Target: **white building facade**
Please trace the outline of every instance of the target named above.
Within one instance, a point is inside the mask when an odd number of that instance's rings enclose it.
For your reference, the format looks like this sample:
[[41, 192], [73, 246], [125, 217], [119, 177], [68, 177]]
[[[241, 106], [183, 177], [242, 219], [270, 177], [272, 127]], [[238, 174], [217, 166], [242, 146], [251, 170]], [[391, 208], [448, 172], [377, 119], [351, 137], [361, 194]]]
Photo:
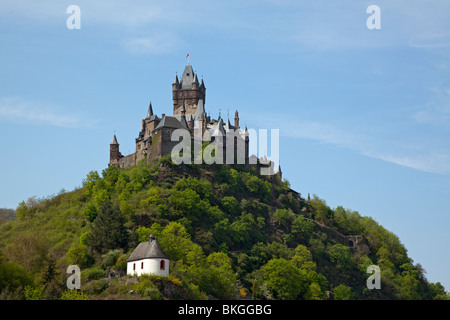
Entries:
[[166, 254], [162, 250], [159, 245], [156, 241], [152, 234], [148, 242], [140, 243], [132, 253], [127, 261], [127, 275], [138, 276], [145, 274], [151, 274], [159, 276], [163, 276], [167, 277], [169, 274], [169, 260]]

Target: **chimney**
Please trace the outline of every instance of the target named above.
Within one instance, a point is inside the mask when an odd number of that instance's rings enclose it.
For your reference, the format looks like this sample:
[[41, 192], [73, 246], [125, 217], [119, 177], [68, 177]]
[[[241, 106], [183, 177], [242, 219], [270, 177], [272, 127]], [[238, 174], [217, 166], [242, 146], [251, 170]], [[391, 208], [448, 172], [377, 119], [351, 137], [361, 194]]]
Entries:
[[149, 238], [149, 241], [150, 243], [155, 240], [155, 238], [153, 234], [151, 234]]

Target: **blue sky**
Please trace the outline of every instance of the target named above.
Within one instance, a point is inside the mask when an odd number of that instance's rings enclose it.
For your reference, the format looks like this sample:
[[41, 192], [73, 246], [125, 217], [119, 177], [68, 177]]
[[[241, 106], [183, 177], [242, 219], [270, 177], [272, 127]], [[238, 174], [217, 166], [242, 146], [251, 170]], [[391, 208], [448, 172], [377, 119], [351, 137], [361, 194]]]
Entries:
[[[397, 234], [413, 259], [424, 267], [431, 282], [439, 281], [450, 290], [450, 234], [450, 19], [450, 2], [441, 0], [421, 1], [322, 1], [160, 1], [1, 1], [0, 6], [0, 178], [0, 207], [16, 207], [19, 202], [33, 196], [42, 197], [78, 187], [88, 171], [105, 169], [109, 160], [109, 144], [115, 131], [123, 154], [134, 152], [134, 141], [151, 100], [156, 114], [172, 112], [171, 85], [176, 72], [181, 75], [189, 51], [191, 63], [199, 76], [203, 76], [207, 90], [206, 109], [216, 119], [220, 108], [223, 116], [239, 109], [241, 122], [251, 128], [280, 129], [280, 160], [284, 177], [303, 195], [316, 194], [334, 208], [341, 205], [372, 217], [387, 229]], [[370, 30], [366, 28], [367, 6], [377, 4], [381, 10], [381, 30]], [[81, 30], [69, 30], [66, 26], [67, 6], [77, 4], [81, 10]]]

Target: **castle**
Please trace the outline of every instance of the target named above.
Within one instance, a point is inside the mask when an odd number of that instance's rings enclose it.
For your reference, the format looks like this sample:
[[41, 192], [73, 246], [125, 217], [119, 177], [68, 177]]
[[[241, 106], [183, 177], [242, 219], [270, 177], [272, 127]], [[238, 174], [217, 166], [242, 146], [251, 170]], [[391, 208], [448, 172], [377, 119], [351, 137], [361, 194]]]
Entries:
[[[233, 160], [237, 159], [237, 163], [249, 163], [249, 143], [247, 126], [241, 131], [238, 112], [236, 109], [233, 126], [228, 119], [224, 121], [219, 114], [218, 119], [212, 119], [205, 111], [206, 88], [203, 79], [199, 82], [197, 76], [192, 67], [188, 62], [179, 81], [177, 74], [172, 85], [173, 115], [167, 115], [163, 113], [160, 117], [155, 114], [151, 103], [148, 108], [146, 118], [142, 120], [142, 128], [136, 139], [136, 151], [124, 157], [119, 150], [119, 145], [115, 133], [110, 146], [110, 159], [109, 166], [117, 166], [123, 168], [136, 166], [142, 160], [148, 163], [154, 159], [158, 159], [172, 152], [173, 148], [180, 143], [179, 139], [173, 139], [172, 135], [176, 129], [183, 129], [189, 133], [191, 142], [199, 142], [201, 146], [204, 141], [210, 141], [217, 148], [222, 148], [223, 162], [230, 163], [225, 156], [230, 156]], [[233, 150], [231, 156], [226, 153]]]

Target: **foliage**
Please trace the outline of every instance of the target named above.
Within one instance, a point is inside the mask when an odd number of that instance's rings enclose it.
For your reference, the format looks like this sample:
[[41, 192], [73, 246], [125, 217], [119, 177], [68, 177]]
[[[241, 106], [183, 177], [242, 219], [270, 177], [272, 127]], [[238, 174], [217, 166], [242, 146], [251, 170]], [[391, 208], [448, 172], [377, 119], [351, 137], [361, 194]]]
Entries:
[[[176, 298], [201, 299], [213, 298], [224, 299], [252, 298], [259, 299], [326, 299], [325, 292], [332, 292], [333, 299], [449, 299], [441, 283], [429, 283], [424, 276], [425, 271], [408, 257], [407, 251], [396, 235], [382, 227], [373, 219], [341, 206], [333, 209], [315, 194], [309, 202], [293, 194], [288, 181], [259, 175], [256, 169], [243, 166], [214, 165], [174, 166], [169, 157], [146, 164], [143, 162], [136, 167], [123, 169], [112, 166], [99, 172], [91, 170], [77, 189], [40, 199], [33, 197], [21, 202], [16, 209], [16, 219], [1, 220], [0, 228], [0, 298], [35, 299], [168, 299]], [[139, 242], [147, 241], [151, 233], [155, 236], [159, 244], [170, 259], [170, 277], [165, 279], [144, 276], [138, 279], [123, 275], [128, 257]], [[83, 293], [66, 289], [66, 269], [70, 263], [80, 266]], [[367, 267], [374, 264], [382, 269], [382, 290], [369, 290], [365, 287], [367, 276]], [[344, 239], [349, 235], [362, 236], [364, 247], [350, 248]], [[109, 280], [108, 275], [111, 270], [122, 273], [121, 277]]]
[[16, 263], [11, 261], [7, 261], [0, 264], [0, 291], [5, 289], [14, 290], [18, 288], [28, 286], [26, 285], [31, 285], [33, 281], [31, 276], [23, 267]]
[[352, 295], [351, 288], [343, 284], [341, 284], [333, 289], [334, 300], [352, 300]]
[[101, 254], [107, 250], [119, 248], [127, 248], [128, 232], [124, 226], [125, 221], [118, 207], [113, 205], [109, 202], [105, 202], [100, 209], [99, 215], [94, 222], [88, 237], [88, 242], [90, 247]]
[[61, 300], [89, 300], [89, 296], [81, 291], [79, 292], [74, 289], [70, 290], [68, 290], [64, 291], [61, 297]]
[[270, 260], [263, 268], [264, 274], [263, 278], [268, 287], [277, 299], [287, 299], [291, 300], [297, 298], [306, 291], [306, 282], [294, 261], [281, 258]]
[[83, 211], [83, 215], [91, 222], [93, 222], [97, 216], [98, 213], [97, 206], [91, 203], [88, 203]]

